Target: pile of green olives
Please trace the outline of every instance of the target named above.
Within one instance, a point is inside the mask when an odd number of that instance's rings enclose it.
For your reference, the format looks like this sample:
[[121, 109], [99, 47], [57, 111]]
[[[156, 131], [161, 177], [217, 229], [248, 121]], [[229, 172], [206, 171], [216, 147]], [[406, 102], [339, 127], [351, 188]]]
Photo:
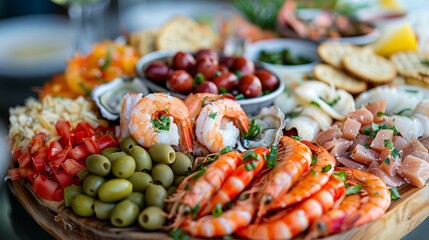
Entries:
[[192, 169], [192, 161], [191, 157], [181, 152], [176, 152], [170, 145], [159, 143], [154, 145], [147, 151], [142, 147], [131, 137], [127, 137], [120, 144], [120, 148], [116, 147], [103, 149], [101, 154], [92, 154], [86, 158], [86, 173], [83, 179], [82, 186], [72, 185], [64, 189], [65, 206], [71, 208], [76, 215], [83, 217], [95, 217], [101, 220], [109, 220], [114, 227], [126, 227], [138, 222], [141, 227], [146, 230], [154, 230], [161, 229], [165, 222], [167, 214], [165, 212], [166, 208], [165, 199], [170, 195], [174, 193], [179, 185]]

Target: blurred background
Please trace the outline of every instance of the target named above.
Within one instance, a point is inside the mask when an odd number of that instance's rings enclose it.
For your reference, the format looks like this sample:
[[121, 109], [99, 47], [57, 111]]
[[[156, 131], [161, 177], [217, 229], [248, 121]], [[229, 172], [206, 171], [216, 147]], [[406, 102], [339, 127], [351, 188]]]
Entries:
[[[71, 21], [69, 16], [78, 13], [79, 9], [71, 9], [61, 4], [67, 0], [0, 0], [0, 145], [7, 146], [4, 137], [7, 133], [9, 107], [23, 104], [28, 97], [37, 97], [37, 90], [56, 73], [62, 72], [65, 67], [67, 58], [72, 57], [74, 33], [71, 29]], [[174, 15], [188, 15], [199, 21], [211, 21], [216, 13], [234, 10], [233, 0], [97, 0], [104, 3], [102, 12], [94, 8], [91, 12], [90, 21], [97, 26], [97, 34], [93, 33], [92, 40], [97, 41], [104, 39], [114, 39], [134, 31], [156, 27], [161, 25]], [[355, 14], [364, 19], [372, 16], [373, 6], [381, 4], [395, 8], [397, 3], [407, 14], [394, 19], [399, 22], [408, 21], [415, 31], [421, 33], [421, 42], [426, 39], [429, 22], [429, 2], [425, 0], [400, 0], [396, 1], [382, 0], [306, 0], [297, 2], [312, 7], [331, 8], [335, 6], [342, 6], [343, 11], [350, 14]], [[37, 239], [48, 239], [53, 238], [37, 225], [8, 191], [1, 184], [0, 191], [0, 232], [9, 239]], [[425, 232], [429, 233], [425, 228], [429, 227], [429, 222], [425, 221], [422, 225], [403, 239], [423, 239]], [[0, 159], [2, 163], [9, 162], [9, 152], [3, 147], [0, 151]], [[5, 168], [1, 167], [0, 176], [4, 174]], [[379, 25], [384, 25], [383, 21], [379, 21]]]

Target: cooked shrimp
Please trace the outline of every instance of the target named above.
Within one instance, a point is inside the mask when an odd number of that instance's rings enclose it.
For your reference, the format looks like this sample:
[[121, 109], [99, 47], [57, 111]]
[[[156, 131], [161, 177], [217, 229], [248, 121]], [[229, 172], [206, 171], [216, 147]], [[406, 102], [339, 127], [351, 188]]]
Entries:
[[129, 129], [131, 134], [137, 142], [143, 146], [148, 148], [157, 143], [164, 143], [172, 145], [178, 145], [180, 139], [180, 145], [184, 150], [189, 152], [193, 150], [193, 133], [188, 110], [181, 99], [162, 93], [154, 93], [146, 96], [137, 102], [137, 103], [133, 108], [130, 115]]
[[258, 224], [251, 224], [236, 231], [236, 234], [241, 237], [252, 239], [290, 239], [307, 229], [310, 225], [310, 224], [333, 206], [335, 201], [343, 195], [345, 191], [344, 182], [336, 180], [335, 178], [331, 178], [322, 189], [313, 196], [290, 210], [283, 210], [277, 213], [265, 222]]
[[123, 99], [122, 106], [120, 114], [120, 125], [118, 137], [118, 140], [121, 141], [125, 138], [131, 135], [130, 132], [129, 127], [131, 115], [131, 112], [133, 108], [137, 103], [143, 96], [143, 94], [141, 93], [127, 93], [124, 97]]
[[386, 186], [382, 180], [376, 176], [370, 173], [361, 171], [356, 169], [346, 168], [336, 168], [335, 171], [345, 171], [347, 176], [348, 183], [353, 182], [358, 182], [363, 184], [363, 190], [367, 191], [366, 201], [362, 203], [361, 207], [356, 211], [351, 214], [347, 215], [342, 226], [342, 230], [347, 230], [353, 227], [359, 226], [377, 219], [382, 216], [390, 205], [391, 201], [390, 194]]
[[269, 152], [268, 148], [258, 148], [251, 151], [247, 151], [243, 156], [252, 154], [252, 152], [257, 154], [256, 159], [249, 159], [247, 162], [244, 158], [242, 163], [232, 174], [225, 182], [222, 186], [220, 190], [212, 197], [206, 206], [202, 210], [200, 215], [203, 216], [209, 214], [212, 209], [218, 205], [223, 206], [235, 198], [249, 185], [257, 174], [262, 170], [265, 165], [265, 161], [266, 157]]
[[[306, 145], [289, 137], [283, 137], [281, 140], [283, 147], [279, 149], [279, 154], [278, 160], [275, 167], [268, 173], [260, 191], [260, 205], [258, 211], [258, 220], [266, 213], [267, 208], [285, 194], [289, 190], [292, 185], [296, 183], [300, 176], [306, 171], [307, 171], [311, 163], [311, 151]], [[281, 149], [285, 149], [281, 153]]]
[[269, 210], [272, 210], [280, 208], [284, 208], [308, 198], [309, 197], [320, 190], [328, 181], [333, 172], [335, 164], [335, 157], [323, 148], [306, 141], [300, 141], [308, 146], [311, 150], [315, 152], [317, 156], [317, 162], [311, 166], [309, 170], [301, 179], [301, 180], [294, 185], [290, 191], [271, 205], [270, 204]]
[[[240, 153], [232, 151], [222, 155], [215, 161], [199, 172], [195, 175], [191, 175], [187, 177], [186, 182], [189, 182], [189, 178], [192, 178], [193, 182], [190, 182], [188, 190], [181, 191], [172, 196], [168, 201], [174, 201], [175, 205], [170, 213], [170, 217], [176, 216], [176, 218], [173, 227], [179, 226], [183, 220], [182, 214], [197, 213], [200, 207], [205, 205], [206, 203], [214, 193], [220, 189], [223, 183], [240, 164], [242, 159]], [[176, 214], [176, 207], [180, 204], [178, 212], [180, 213]]]
[[187, 107], [189, 111], [189, 114], [194, 128], [195, 126], [195, 122], [203, 107], [210, 103], [217, 101], [217, 100], [225, 98], [225, 96], [209, 93], [197, 93], [195, 94], [191, 93], [185, 98], [184, 102]]
[[235, 101], [227, 99], [223, 99], [207, 105], [202, 109], [196, 121], [196, 130], [195, 130], [197, 139], [200, 143], [208, 148], [210, 152], [218, 152], [227, 146], [233, 147], [236, 145], [240, 132], [228, 119], [232, 119], [235, 125], [239, 127], [241, 131], [246, 132], [248, 131], [249, 121], [244, 111], [241, 107], [240, 104]]
[[253, 215], [255, 211], [255, 205], [253, 202], [252, 197], [248, 199], [243, 201], [239, 201], [230, 209], [226, 211], [217, 217], [213, 215], [205, 216], [195, 221], [189, 219], [185, 220], [181, 226], [185, 231], [194, 236], [205, 237], [217, 237], [222, 236], [229, 235], [233, 233], [238, 229], [245, 226], [249, 225], [252, 219]]
[[330, 210], [314, 221], [310, 228], [310, 232], [307, 236], [307, 238], [314, 239], [319, 237], [341, 232], [341, 227], [345, 217], [349, 215], [358, 210], [359, 206], [360, 208], [362, 197], [358, 194], [353, 194], [347, 196], [343, 199], [338, 207]]

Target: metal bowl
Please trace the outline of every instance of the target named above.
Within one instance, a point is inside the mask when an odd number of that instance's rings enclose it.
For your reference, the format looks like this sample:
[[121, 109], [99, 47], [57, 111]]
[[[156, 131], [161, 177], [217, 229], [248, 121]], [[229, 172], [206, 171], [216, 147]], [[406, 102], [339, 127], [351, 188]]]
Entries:
[[[185, 99], [186, 95], [175, 93], [169, 90], [165, 87], [157, 84], [145, 77], [144, 70], [149, 64], [155, 61], [168, 61], [175, 55], [176, 51], [156, 51], [146, 55], [139, 59], [136, 65], [136, 69], [137, 75], [143, 82], [152, 92], [163, 92], [168, 93], [178, 98]], [[261, 108], [266, 107], [273, 105], [275, 98], [280, 95], [283, 91], [285, 87], [285, 82], [275, 73], [267, 69], [275, 75], [279, 81], [279, 86], [277, 89], [266, 95], [261, 96], [247, 99], [237, 100], [247, 114], [252, 115], [257, 114]], [[256, 67], [259, 68], [266, 69], [266, 68], [256, 63]]]

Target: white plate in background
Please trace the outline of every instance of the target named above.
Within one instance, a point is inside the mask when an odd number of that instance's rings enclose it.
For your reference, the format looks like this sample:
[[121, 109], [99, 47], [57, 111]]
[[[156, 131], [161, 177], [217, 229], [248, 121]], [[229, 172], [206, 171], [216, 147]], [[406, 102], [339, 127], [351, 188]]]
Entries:
[[69, 28], [69, 23], [66, 16], [58, 15], [30, 15], [0, 20], [0, 76], [15, 77], [34, 77], [49, 76], [57, 72], [63, 71], [65, 67], [67, 58], [71, 56], [72, 37]]

